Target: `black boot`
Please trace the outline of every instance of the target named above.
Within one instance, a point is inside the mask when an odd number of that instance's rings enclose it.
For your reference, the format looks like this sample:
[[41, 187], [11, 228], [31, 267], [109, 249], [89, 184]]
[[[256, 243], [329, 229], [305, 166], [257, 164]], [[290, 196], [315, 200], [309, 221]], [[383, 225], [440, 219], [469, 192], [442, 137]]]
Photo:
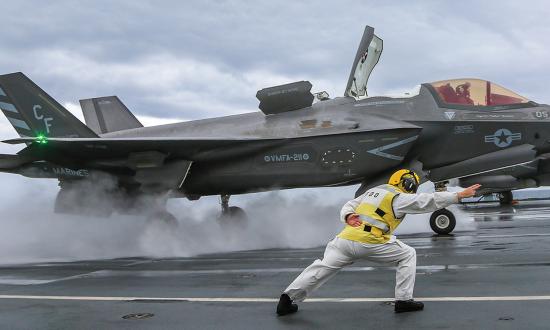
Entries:
[[277, 311], [276, 311], [279, 316], [290, 314], [297, 312], [298, 308], [297, 304], [292, 303], [292, 301], [288, 295], [283, 293], [280, 298], [277, 308]]
[[423, 310], [424, 306], [424, 303], [415, 301], [412, 299], [409, 300], [397, 300], [395, 303], [395, 312], [398, 313], [407, 312], [418, 311]]

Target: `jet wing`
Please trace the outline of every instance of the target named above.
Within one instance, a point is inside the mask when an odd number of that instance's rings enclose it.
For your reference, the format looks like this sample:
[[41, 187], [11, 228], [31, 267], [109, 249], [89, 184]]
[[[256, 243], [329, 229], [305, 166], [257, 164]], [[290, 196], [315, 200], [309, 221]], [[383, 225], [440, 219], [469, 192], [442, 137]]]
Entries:
[[[280, 136], [263, 137], [255, 136], [207, 137], [100, 137], [96, 138], [30, 137], [25, 137], [2, 141], [11, 144], [28, 144], [17, 155], [29, 160], [29, 162], [43, 160], [56, 164], [66, 164], [73, 163], [80, 164], [87, 163], [94, 165], [112, 167], [127, 167], [134, 168], [142, 166], [153, 167], [158, 167], [166, 161], [177, 160], [196, 161], [214, 161], [239, 157], [259, 152], [286, 144], [291, 140], [306, 139], [322, 136], [345, 134], [364, 134], [370, 132], [389, 130], [406, 130], [421, 131], [420, 127], [404, 122], [391, 120], [381, 117], [371, 117], [368, 123], [355, 123], [342, 129], [338, 127], [318, 129], [307, 134], [299, 135], [294, 132], [282, 132]], [[402, 156], [391, 155], [387, 152], [407, 152], [402, 148], [410, 148], [408, 144], [401, 143], [397, 145], [391, 143], [374, 148], [368, 152], [384, 158], [395, 160]]]
[[2, 141], [11, 144], [17, 144], [26, 143], [30, 145], [17, 154], [36, 160], [46, 160], [54, 162], [60, 159], [76, 159], [80, 161], [88, 161], [127, 158], [137, 153], [152, 152], [161, 153], [167, 157], [195, 161], [201, 161], [218, 159], [226, 157], [233, 157], [271, 147], [284, 143], [285, 139], [232, 138], [158, 138], [152, 137], [140, 138], [55, 138], [41, 139], [25, 137]]

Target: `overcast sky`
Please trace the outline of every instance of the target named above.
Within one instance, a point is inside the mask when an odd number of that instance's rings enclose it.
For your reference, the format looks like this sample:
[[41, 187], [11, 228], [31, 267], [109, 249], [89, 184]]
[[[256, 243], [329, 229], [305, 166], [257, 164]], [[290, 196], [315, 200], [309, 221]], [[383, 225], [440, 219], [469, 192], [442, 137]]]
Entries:
[[[314, 91], [327, 90], [333, 97], [342, 95], [356, 49], [365, 25], [371, 25], [384, 41], [384, 53], [369, 82], [370, 95], [405, 91], [420, 83], [458, 77], [478, 77], [494, 81], [539, 102], [550, 103], [547, 87], [550, 81], [550, 6], [544, 1], [447, 1], [269, 1], [10, 1], [2, 4], [0, 73], [22, 71], [60, 102], [79, 114], [78, 99], [116, 94], [146, 123], [204, 118], [257, 110], [256, 91], [264, 87], [300, 80], [311, 80]], [[3, 117], [0, 123], [0, 138], [14, 137], [15, 133]]]

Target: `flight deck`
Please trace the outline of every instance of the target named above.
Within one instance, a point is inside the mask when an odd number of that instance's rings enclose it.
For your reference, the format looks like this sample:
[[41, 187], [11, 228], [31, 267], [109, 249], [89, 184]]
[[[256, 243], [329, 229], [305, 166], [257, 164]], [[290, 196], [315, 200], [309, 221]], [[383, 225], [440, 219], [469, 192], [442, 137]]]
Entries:
[[323, 247], [308, 249], [275, 249], [213, 254], [187, 258], [153, 259], [137, 257], [106, 260], [5, 265], [0, 267], [0, 327], [14, 329], [237, 329], [350, 329], [380, 326], [389, 329], [548, 329], [550, 324], [550, 202], [523, 202], [509, 207], [482, 206], [478, 207], [460, 206], [474, 218], [477, 229], [456, 233], [449, 236], [436, 236], [431, 233], [401, 236], [402, 240], [417, 250], [418, 259], [415, 298], [426, 303], [423, 312], [394, 314], [392, 305], [395, 274], [393, 267], [383, 267], [367, 262], [358, 262], [346, 268], [312, 295], [310, 299], [299, 304], [299, 313], [282, 317], [275, 316], [275, 308], [281, 291], [313, 260], [322, 256]]

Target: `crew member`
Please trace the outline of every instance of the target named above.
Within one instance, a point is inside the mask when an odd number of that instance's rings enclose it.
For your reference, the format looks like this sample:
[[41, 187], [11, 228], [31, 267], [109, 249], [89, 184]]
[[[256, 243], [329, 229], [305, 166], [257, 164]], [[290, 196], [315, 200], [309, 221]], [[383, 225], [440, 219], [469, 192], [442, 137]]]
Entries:
[[402, 169], [394, 173], [386, 184], [369, 189], [364, 194], [346, 203], [341, 210], [341, 221], [346, 223], [345, 227], [326, 247], [322, 260], [316, 260], [309, 266], [289, 285], [281, 296], [277, 308], [277, 315], [294, 314], [298, 309], [296, 302], [302, 301], [311, 293], [331, 278], [341, 269], [359, 259], [365, 259], [379, 263], [397, 265], [395, 293], [395, 313], [423, 310], [424, 303], [412, 300], [416, 269], [416, 250], [391, 235], [407, 214], [432, 212], [458, 202], [463, 198], [474, 196], [479, 184], [473, 185], [459, 192], [416, 193], [419, 183], [419, 176], [411, 170]]
[[473, 105], [474, 103], [470, 96], [470, 88], [471, 84], [467, 81], [466, 83], [459, 85], [455, 89], [459, 104], [469, 104]]

